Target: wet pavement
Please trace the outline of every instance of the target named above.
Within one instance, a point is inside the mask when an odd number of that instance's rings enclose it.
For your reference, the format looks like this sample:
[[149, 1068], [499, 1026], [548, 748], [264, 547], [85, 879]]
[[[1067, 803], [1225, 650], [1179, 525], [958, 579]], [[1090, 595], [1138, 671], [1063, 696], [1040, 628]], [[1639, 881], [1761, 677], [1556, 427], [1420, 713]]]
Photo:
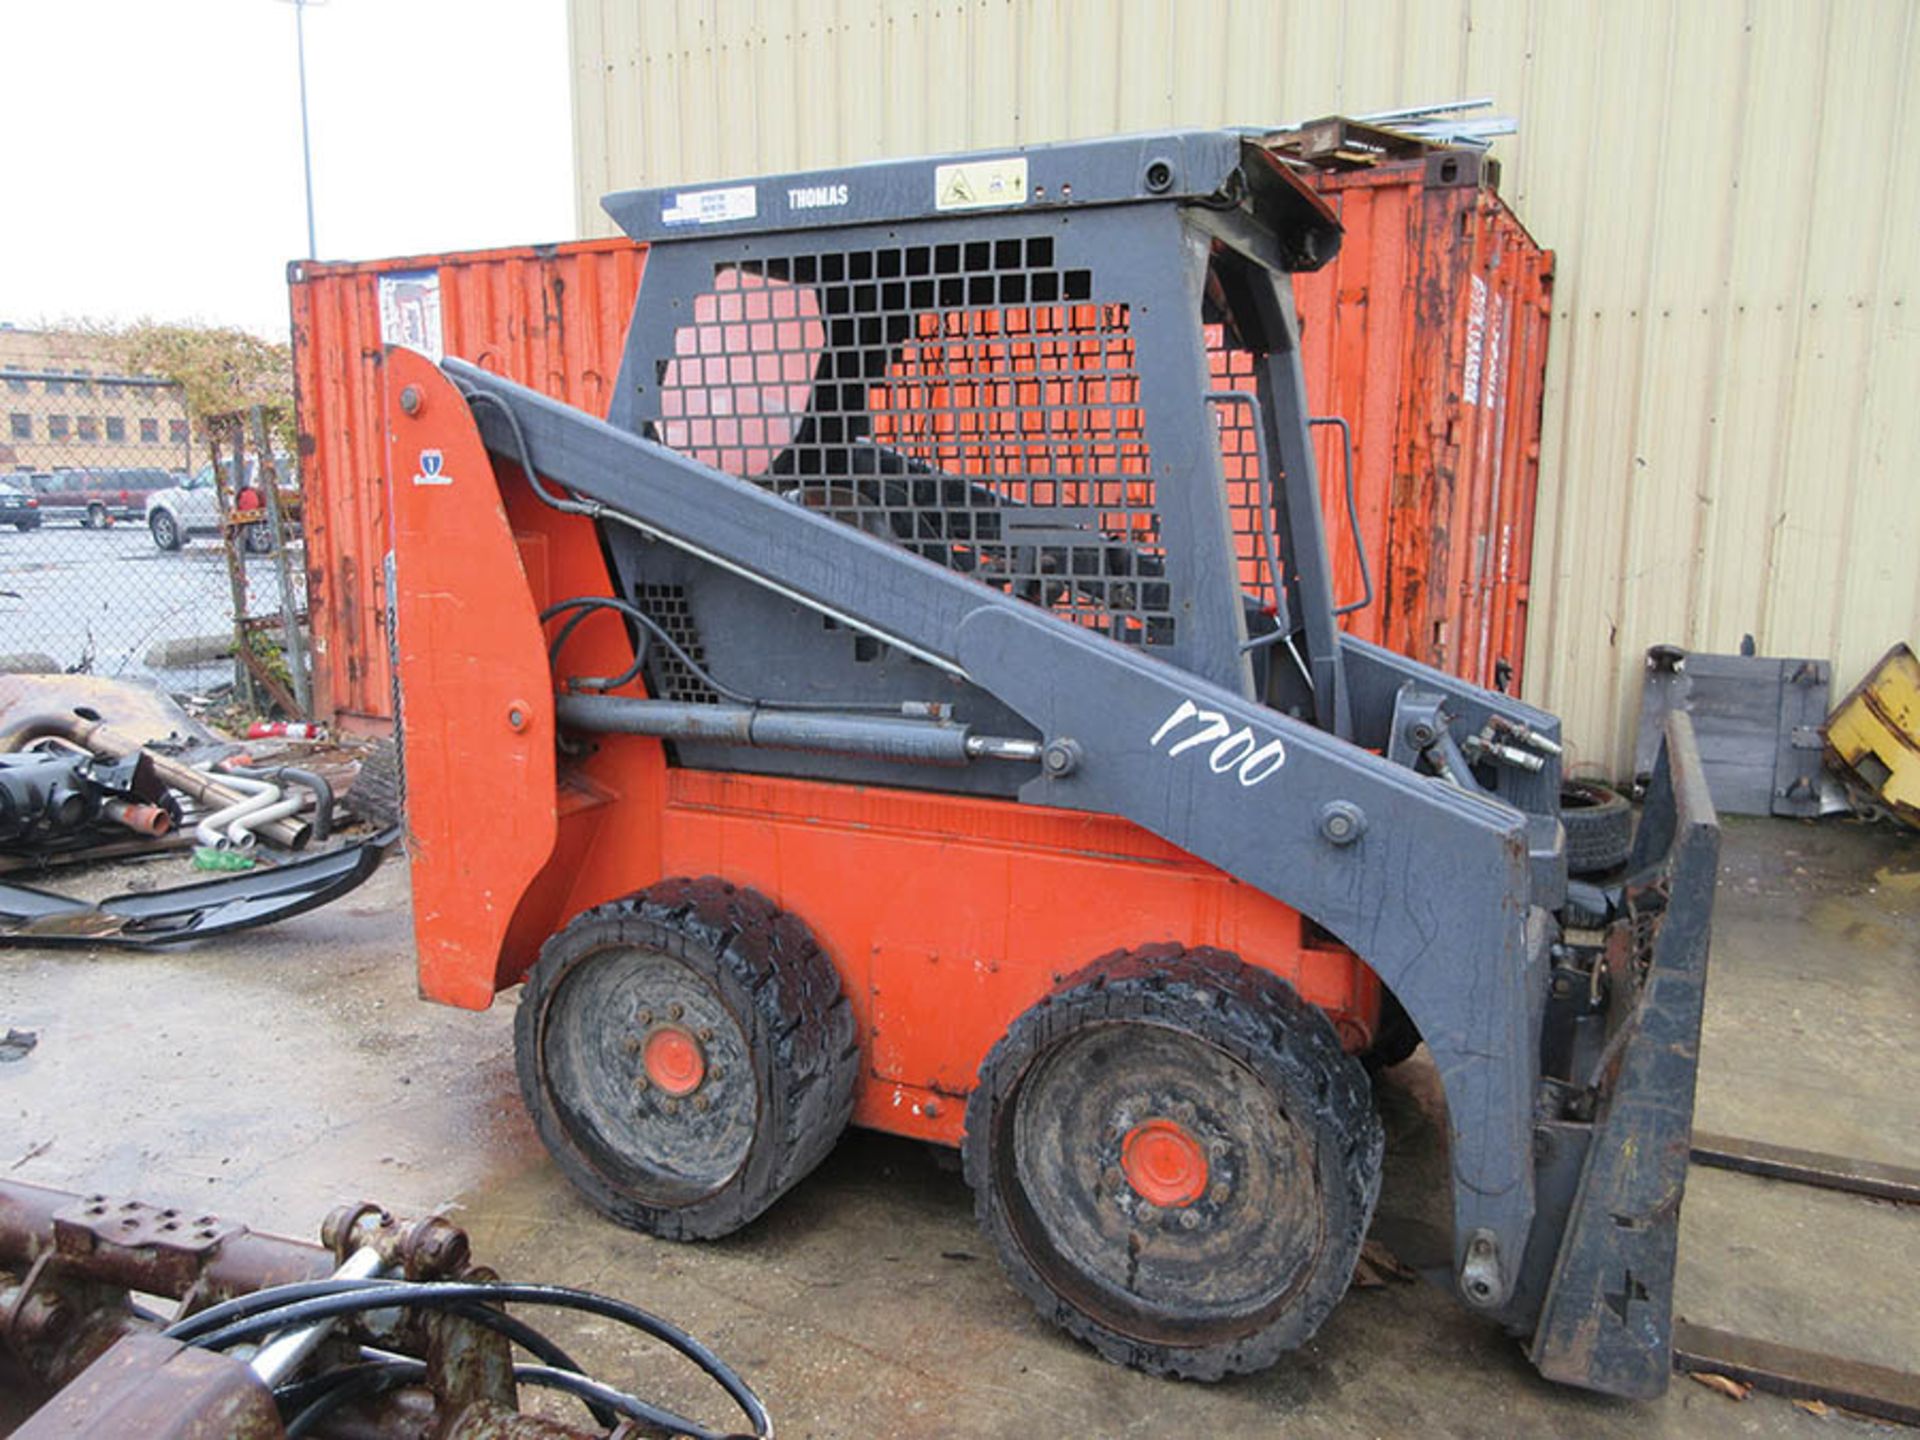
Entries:
[[[721, 1242], [682, 1247], [620, 1230], [587, 1209], [547, 1161], [519, 1106], [511, 1058], [512, 995], [482, 1015], [441, 1009], [414, 998], [403, 863], [393, 863], [336, 908], [181, 955], [0, 952], [0, 1024], [38, 1032], [38, 1046], [0, 1069], [0, 1174], [71, 1188], [98, 1188], [215, 1210], [258, 1227], [309, 1236], [335, 1202], [366, 1197], [407, 1212], [455, 1204], [481, 1259], [513, 1277], [586, 1285], [636, 1301], [689, 1327], [741, 1368], [773, 1407], [783, 1436], [1460, 1436], [1872, 1435], [1880, 1427], [1757, 1395], [1739, 1404], [1681, 1378], [1663, 1401], [1637, 1406], [1559, 1389], [1535, 1377], [1515, 1345], [1424, 1284], [1353, 1291], [1310, 1347], [1264, 1374], [1209, 1387], [1154, 1380], [1109, 1366], [1044, 1324], [1006, 1282], [973, 1225], [969, 1192], [949, 1162], [922, 1145], [852, 1133], [819, 1171], [746, 1232]], [[1920, 1025], [1920, 839], [1858, 824], [1732, 820], [1727, 828], [1697, 1116], [1700, 1128], [1920, 1167], [1920, 1065], [1909, 1039]], [[1684, 1212], [1678, 1310], [1693, 1321], [1920, 1369], [1920, 1211], [1696, 1169]], [[1445, 1222], [1432, 1073], [1418, 1056], [1380, 1086], [1390, 1157], [1379, 1228], [1405, 1233]], [[586, 1320], [555, 1331], [611, 1379], [722, 1415], [676, 1363]]]

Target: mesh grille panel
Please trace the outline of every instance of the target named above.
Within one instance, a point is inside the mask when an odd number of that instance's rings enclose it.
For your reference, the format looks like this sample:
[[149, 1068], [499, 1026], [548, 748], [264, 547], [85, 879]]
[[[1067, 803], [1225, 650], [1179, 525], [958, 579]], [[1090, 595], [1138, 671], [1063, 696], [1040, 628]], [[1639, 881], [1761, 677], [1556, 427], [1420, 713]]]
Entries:
[[1056, 267], [1050, 236], [789, 256], [716, 267], [712, 289], [694, 299], [691, 322], [677, 328], [672, 357], [659, 366], [661, 439], [686, 453], [1079, 623], [1130, 643], [1170, 645], [1175, 626], [1127, 304], [1097, 301], [1091, 271]]
[[[1272, 502], [1260, 478], [1258, 450], [1254, 430], [1259, 418], [1251, 404], [1229, 400], [1210, 406], [1216, 424], [1240, 586], [1266, 607], [1276, 603], [1261, 511]], [[1230, 343], [1221, 325], [1205, 326], [1211, 386], [1216, 391], [1255, 391], [1255, 354]]]
[[[705, 669], [707, 658], [683, 588], [678, 585], [645, 583], [635, 586], [635, 604], [653, 619], [695, 663]], [[718, 703], [719, 695], [666, 646], [652, 645], [649, 666], [661, 699], [698, 703]]]

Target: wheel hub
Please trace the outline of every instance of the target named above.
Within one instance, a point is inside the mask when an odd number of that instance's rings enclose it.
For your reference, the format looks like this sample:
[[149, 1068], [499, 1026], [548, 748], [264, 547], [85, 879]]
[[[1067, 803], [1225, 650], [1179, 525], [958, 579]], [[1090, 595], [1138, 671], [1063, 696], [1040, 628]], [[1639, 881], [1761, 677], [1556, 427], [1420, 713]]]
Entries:
[[1171, 1119], [1152, 1118], [1133, 1128], [1122, 1142], [1121, 1168], [1130, 1186], [1145, 1202], [1162, 1208], [1173, 1209], [1190, 1206], [1208, 1192], [1209, 1168], [1203, 1147], [1186, 1128]]
[[687, 1095], [698, 1089], [706, 1077], [707, 1068], [705, 1056], [698, 1040], [686, 1030], [676, 1025], [664, 1025], [653, 1030], [645, 1040], [642, 1052], [644, 1070], [650, 1083], [669, 1096], [678, 1097]]

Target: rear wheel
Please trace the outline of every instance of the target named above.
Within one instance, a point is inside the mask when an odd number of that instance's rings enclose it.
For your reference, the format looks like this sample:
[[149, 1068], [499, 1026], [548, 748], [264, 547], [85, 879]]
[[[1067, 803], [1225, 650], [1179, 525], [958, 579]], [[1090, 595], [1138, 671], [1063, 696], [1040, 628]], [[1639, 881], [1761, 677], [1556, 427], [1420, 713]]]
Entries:
[[149, 520], [149, 527], [156, 546], [163, 551], [177, 551], [181, 545], [181, 538], [179, 528], [173, 516], [165, 510], [155, 510]]
[[96, 502], [89, 505], [82, 522], [85, 528], [94, 529], [106, 528], [111, 522], [110, 516], [104, 506]]
[[1383, 1141], [1364, 1068], [1344, 1053], [1329, 1021], [1279, 980], [1218, 951], [1155, 947], [1113, 959], [1020, 1017], [988, 1057], [968, 1107], [965, 1158], [979, 1219], [1014, 1282], [1046, 1316], [1114, 1361], [1155, 1373], [1207, 1380], [1263, 1368], [1313, 1335], [1347, 1288], [1379, 1190]]
[[253, 554], [265, 554], [272, 550], [272, 536], [266, 522], [260, 521], [246, 524], [243, 545], [245, 552]]
[[750, 1222], [824, 1159], [849, 1119], [858, 1057], [853, 1018], [835, 971], [801, 922], [756, 893], [710, 878], [665, 881], [628, 899], [588, 910], [549, 940], [528, 980], [516, 1021], [516, 1058], [522, 1092], [541, 1137], [565, 1173], [597, 1208], [622, 1224], [670, 1239], [717, 1238]]

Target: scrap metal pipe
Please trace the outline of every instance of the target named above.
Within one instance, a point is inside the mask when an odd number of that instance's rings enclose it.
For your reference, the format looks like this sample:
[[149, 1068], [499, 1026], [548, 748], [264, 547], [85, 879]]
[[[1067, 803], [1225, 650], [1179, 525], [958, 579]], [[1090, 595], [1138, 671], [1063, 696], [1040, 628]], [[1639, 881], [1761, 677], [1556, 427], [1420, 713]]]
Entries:
[[245, 817], [264, 813], [281, 800], [279, 787], [249, 776], [227, 775], [224, 782], [243, 791], [242, 799], [205, 816], [195, 828], [195, 836], [201, 845], [225, 848], [228, 842], [227, 827]]
[[127, 801], [116, 798], [110, 798], [104, 802], [102, 813], [109, 819], [140, 833], [158, 837], [169, 834], [173, 826], [173, 817], [161, 806]]
[[[89, 713], [73, 711], [33, 715], [14, 723], [12, 729], [23, 738], [55, 734], [113, 760], [128, 760], [145, 752], [158, 779], [214, 810], [229, 807], [246, 798], [241, 787], [231, 785], [176, 758], [158, 754]], [[271, 842], [289, 849], [299, 849], [312, 834], [309, 823], [288, 816], [262, 827], [260, 833]]]
[[975, 737], [967, 726], [883, 716], [638, 699], [596, 695], [567, 695], [557, 698], [557, 718], [562, 725], [590, 731], [647, 735], [661, 738], [862, 756], [916, 764], [961, 765], [976, 757], [1038, 761], [1039, 742], [996, 737]]

